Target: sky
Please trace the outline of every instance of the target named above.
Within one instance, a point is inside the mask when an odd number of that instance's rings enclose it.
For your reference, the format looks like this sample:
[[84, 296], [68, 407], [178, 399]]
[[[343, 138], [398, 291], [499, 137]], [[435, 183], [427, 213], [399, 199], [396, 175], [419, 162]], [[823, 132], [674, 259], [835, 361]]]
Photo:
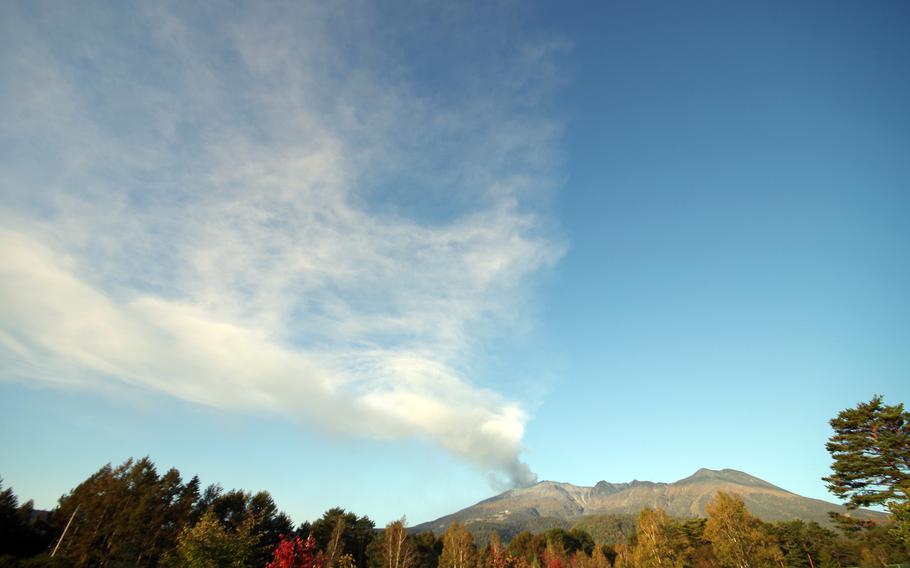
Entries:
[[0, 474], [19, 496], [45, 508], [104, 464], [149, 455], [158, 465], [226, 487], [268, 491], [295, 522], [315, 519], [333, 505], [368, 515], [380, 525], [406, 514], [411, 524], [431, 520], [504, 490], [546, 479], [591, 485], [599, 481], [675, 481], [702, 467], [738, 469], [805, 496], [834, 500], [826, 491], [828, 419], [878, 393], [889, 403], [910, 402], [910, 72], [910, 6], [903, 2], [821, 2], [381, 3], [333, 2], [86, 3], [5, 1], [0, 8]]

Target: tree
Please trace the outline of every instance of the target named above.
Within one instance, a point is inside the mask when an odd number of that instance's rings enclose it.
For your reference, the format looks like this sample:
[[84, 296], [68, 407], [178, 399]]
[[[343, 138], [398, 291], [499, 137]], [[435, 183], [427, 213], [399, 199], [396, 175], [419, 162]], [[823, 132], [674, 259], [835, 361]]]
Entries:
[[890, 509], [894, 523], [892, 530], [895, 536], [903, 542], [906, 547], [910, 548], [910, 503], [891, 504]]
[[592, 568], [611, 568], [612, 560], [605, 553], [605, 547], [603, 546], [595, 546], [592, 552], [591, 557], [592, 562], [591, 565]]
[[251, 565], [257, 537], [252, 531], [253, 523], [251, 518], [239, 524], [236, 530], [232, 531], [224, 527], [212, 511], [208, 511], [193, 528], [184, 530], [178, 540], [177, 551], [182, 568], [245, 568]]
[[108, 464], [84, 481], [60, 500], [58, 508], [52, 513], [52, 522], [59, 531], [66, 524], [78, 506], [78, 513], [57, 554], [71, 559], [77, 567], [120, 563], [138, 566], [154, 566], [165, 552], [172, 549], [181, 530], [192, 522], [192, 512], [198, 493], [198, 479], [184, 484], [175, 468], [160, 476], [151, 460], [147, 457], [139, 460], [130, 459], [115, 468]]
[[548, 545], [548, 541], [545, 534], [534, 534], [528, 531], [523, 531], [512, 539], [508, 546], [508, 552], [510, 556], [521, 559], [532, 566], [536, 561], [539, 565]]
[[332, 508], [325, 512], [321, 518], [312, 523], [310, 528], [320, 548], [328, 558], [330, 564], [347, 554], [353, 559], [357, 566], [362, 568], [366, 567], [365, 558], [366, 549], [373, 539], [375, 526], [372, 520], [365, 516], [359, 517], [352, 512], [348, 512], [341, 508]]
[[833, 474], [824, 478], [830, 491], [839, 497], [848, 499], [847, 506], [853, 508], [872, 505], [886, 505], [892, 502], [907, 502], [910, 498], [910, 412], [905, 412], [902, 404], [892, 406], [884, 405], [882, 396], [875, 396], [867, 403], [859, 403], [856, 408], [844, 409], [830, 423], [834, 431], [826, 446], [834, 461], [832, 465]]
[[824, 548], [831, 546], [837, 535], [832, 531], [822, 527], [815, 522], [807, 523], [799, 520], [777, 522], [770, 526], [770, 530], [775, 537], [778, 545], [783, 555], [785, 565], [790, 568], [814, 568], [823, 556], [822, 552]]
[[439, 568], [469, 568], [473, 566], [476, 549], [471, 533], [467, 530], [463, 524], [457, 523], [452, 523], [446, 532], [443, 537], [443, 547], [439, 562]]
[[708, 516], [705, 526], [704, 536], [711, 542], [715, 557], [720, 565], [725, 568], [755, 568], [776, 566], [781, 560], [781, 553], [763, 527], [762, 522], [748, 512], [741, 498], [735, 495], [719, 492], [716, 497], [705, 506]]
[[385, 528], [382, 534], [381, 557], [383, 568], [411, 568], [416, 564], [417, 558], [416, 551], [405, 526], [405, 518], [403, 517], [399, 520], [390, 522]]
[[427, 531], [412, 537], [413, 538], [417, 559], [416, 568], [437, 568], [443, 545], [442, 541], [436, 537], [434, 533]]
[[152, 461], [148, 457], [137, 460], [130, 459], [115, 468], [107, 464], [60, 499], [59, 506], [51, 515], [51, 521], [58, 532], [62, 529], [78, 506], [78, 511], [57, 555], [68, 559], [77, 567], [125, 565], [153, 568], [167, 555], [173, 556], [179, 538], [206, 513], [219, 524], [227, 535], [246, 531], [255, 536], [252, 563], [260, 567], [272, 559], [272, 551], [281, 534], [289, 534], [293, 528], [289, 518], [279, 511], [270, 495], [264, 491], [254, 494], [240, 490], [225, 492], [217, 485], [209, 486], [200, 496], [200, 483], [196, 476], [184, 484], [178, 470], [173, 468], [160, 475]]
[[488, 549], [488, 559], [485, 565], [489, 568], [507, 568], [511, 563], [511, 559], [501, 541], [501, 537], [497, 531], [492, 531], [490, 535]]
[[52, 539], [48, 525], [42, 520], [33, 520], [34, 507], [30, 500], [20, 506], [18, 500], [12, 488], [3, 489], [3, 481], [0, 477], [0, 557], [6, 556], [23, 558], [35, 555], [47, 548]]
[[267, 564], [266, 568], [316, 568], [316, 545], [315, 538], [311, 535], [305, 540], [301, 539], [299, 535], [282, 537], [274, 549], [271, 561]]
[[201, 504], [199, 508], [200, 513], [210, 511], [227, 530], [235, 530], [245, 522], [251, 522], [253, 526], [252, 532], [257, 535], [258, 540], [255, 547], [253, 563], [260, 566], [265, 564], [272, 558], [274, 548], [284, 535], [290, 534], [293, 530], [293, 524], [286, 514], [280, 511], [268, 491], [260, 491], [254, 494], [250, 492], [236, 489], [226, 492], [218, 485], [212, 485], [207, 488], [201, 498], [197, 498]]
[[574, 523], [573, 529], [581, 529], [588, 533], [596, 544], [625, 544], [635, 532], [635, 516], [627, 514], [611, 514], [609, 515], [586, 515]]
[[703, 568], [714, 567], [716, 564], [711, 543], [705, 539], [704, 535], [706, 519], [702, 518], [687, 519], [678, 526], [686, 542], [685, 559], [685, 566], [692, 568]]
[[826, 446], [834, 461], [832, 465], [833, 474], [824, 478], [829, 490], [837, 496], [847, 500], [847, 506], [851, 508], [874, 505], [887, 506], [894, 522], [894, 530], [908, 545], [910, 542], [910, 498], [910, 413], [904, 410], [903, 404], [885, 405], [881, 395], [876, 395], [870, 401], [842, 411], [830, 423], [834, 431]]
[[645, 508], [640, 513], [638, 519], [637, 544], [632, 553], [632, 562], [636, 568], [682, 568], [686, 546], [686, 539], [679, 527], [675, 526], [672, 520], [666, 512], [659, 508], [655, 509]]
[[28, 531], [28, 527], [18, 503], [18, 499], [11, 488], [3, 489], [2, 478], [0, 478], [0, 555], [23, 556], [21, 543]]
[[247, 513], [253, 518], [254, 532], [259, 536], [253, 563], [260, 566], [269, 561], [275, 548], [284, 535], [290, 534], [293, 530], [293, 525], [289, 517], [283, 512], [279, 511], [271, 495], [266, 491], [261, 491], [250, 496], [247, 505]]

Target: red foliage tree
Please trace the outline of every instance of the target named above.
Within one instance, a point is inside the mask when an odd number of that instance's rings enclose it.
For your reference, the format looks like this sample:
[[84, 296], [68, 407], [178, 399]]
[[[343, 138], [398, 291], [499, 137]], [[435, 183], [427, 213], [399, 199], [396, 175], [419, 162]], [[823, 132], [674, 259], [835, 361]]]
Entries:
[[546, 568], [566, 568], [566, 563], [563, 557], [559, 552], [548, 549], [544, 555], [545, 564]]
[[289, 537], [282, 537], [274, 549], [273, 558], [266, 568], [317, 568], [316, 555], [316, 542], [312, 533], [304, 542], [299, 536]]

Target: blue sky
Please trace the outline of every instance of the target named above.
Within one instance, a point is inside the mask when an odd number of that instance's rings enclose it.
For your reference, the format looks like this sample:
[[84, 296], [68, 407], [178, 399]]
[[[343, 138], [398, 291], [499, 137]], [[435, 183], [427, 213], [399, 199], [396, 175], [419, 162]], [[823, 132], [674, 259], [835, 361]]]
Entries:
[[21, 496], [45, 507], [103, 464], [141, 455], [226, 487], [269, 490], [298, 523], [337, 504], [384, 523], [403, 514], [416, 523], [451, 512], [512, 485], [550, 478], [580, 484], [637, 479], [672, 482], [702, 467], [740, 469], [801, 494], [825, 499], [827, 421], [842, 409], [881, 393], [891, 402], [910, 402], [910, 141], [909, 8], [902, 3], [657, 3], [424, 5], [212, 3], [204, 7], [4, 3], [0, 20], [0, 250], [0, 476]]

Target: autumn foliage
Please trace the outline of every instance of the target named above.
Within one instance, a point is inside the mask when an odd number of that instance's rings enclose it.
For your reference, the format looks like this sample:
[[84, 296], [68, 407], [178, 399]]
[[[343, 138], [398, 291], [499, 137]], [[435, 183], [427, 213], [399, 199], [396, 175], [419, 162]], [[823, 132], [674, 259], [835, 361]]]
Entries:
[[312, 534], [305, 541], [298, 536], [285, 536], [279, 541], [274, 550], [273, 557], [266, 568], [317, 568], [317, 552], [316, 541]]

